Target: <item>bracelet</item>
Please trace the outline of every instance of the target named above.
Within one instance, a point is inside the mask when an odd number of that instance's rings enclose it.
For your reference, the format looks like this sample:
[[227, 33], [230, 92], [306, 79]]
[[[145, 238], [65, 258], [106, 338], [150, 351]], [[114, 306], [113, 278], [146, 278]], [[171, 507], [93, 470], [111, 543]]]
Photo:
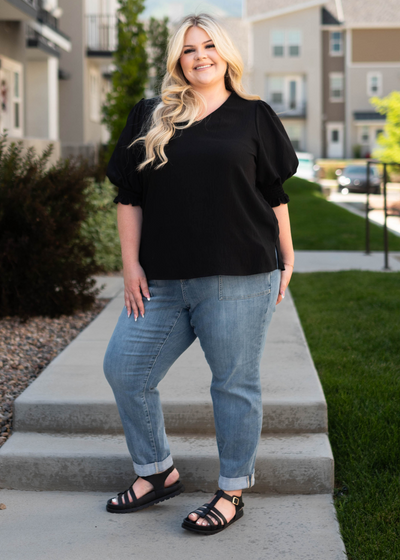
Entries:
[[292, 266], [290, 267], [294, 268], [294, 265], [289, 263], [284, 263], [286, 262], [282, 263], [287, 266]]

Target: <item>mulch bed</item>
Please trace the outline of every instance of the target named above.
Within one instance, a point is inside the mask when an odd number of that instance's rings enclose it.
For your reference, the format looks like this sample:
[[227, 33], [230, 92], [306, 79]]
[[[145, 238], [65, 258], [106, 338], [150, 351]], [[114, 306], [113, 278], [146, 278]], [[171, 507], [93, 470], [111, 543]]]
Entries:
[[26, 388], [69, 343], [102, 311], [109, 300], [98, 299], [90, 311], [80, 312], [70, 316], [62, 316], [58, 318], [35, 317], [23, 322], [18, 317], [8, 317], [0, 319], [0, 448], [11, 434], [13, 414], [13, 402]]

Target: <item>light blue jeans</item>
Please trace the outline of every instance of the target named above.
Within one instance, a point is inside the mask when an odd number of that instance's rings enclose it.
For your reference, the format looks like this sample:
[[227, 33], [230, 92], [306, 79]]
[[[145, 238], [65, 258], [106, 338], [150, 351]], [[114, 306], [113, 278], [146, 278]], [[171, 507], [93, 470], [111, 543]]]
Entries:
[[128, 319], [126, 308], [123, 309], [107, 349], [104, 361], [104, 371], [114, 393], [135, 471], [138, 476], [147, 476], [164, 471], [173, 464], [165, 429], [161, 404], [157, 386], [180, 355], [198, 338], [212, 373], [211, 392], [220, 465], [219, 487], [223, 490], [237, 490], [253, 486], [255, 461], [262, 425], [262, 404], [259, 366], [266, 339], [267, 330], [274, 311], [279, 290], [281, 270], [243, 276], [220, 275], [180, 280], [149, 280], [150, 301], [143, 297], [146, 315], [135, 322], [133, 314]]

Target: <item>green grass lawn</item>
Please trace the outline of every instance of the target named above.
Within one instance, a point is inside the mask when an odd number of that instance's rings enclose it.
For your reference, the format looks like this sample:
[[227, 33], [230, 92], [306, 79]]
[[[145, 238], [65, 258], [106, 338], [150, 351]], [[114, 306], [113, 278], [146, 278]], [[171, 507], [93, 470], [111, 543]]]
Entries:
[[[342, 250], [365, 251], [365, 220], [327, 201], [320, 192], [319, 185], [294, 177], [286, 182], [284, 187], [290, 198], [289, 209], [295, 250]], [[371, 251], [383, 251], [383, 228], [371, 223]], [[389, 250], [400, 251], [400, 238], [389, 232]]]
[[335, 503], [342, 534], [350, 560], [400, 560], [400, 273], [346, 271], [333, 273], [294, 274], [290, 285], [312, 355], [322, 383], [328, 405], [329, 435], [335, 460]]

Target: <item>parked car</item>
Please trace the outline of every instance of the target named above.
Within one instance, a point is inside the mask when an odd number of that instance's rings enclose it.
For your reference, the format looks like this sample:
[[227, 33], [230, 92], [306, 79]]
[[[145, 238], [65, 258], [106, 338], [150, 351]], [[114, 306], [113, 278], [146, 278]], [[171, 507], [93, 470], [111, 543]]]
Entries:
[[[350, 165], [341, 170], [337, 170], [336, 173], [338, 177], [337, 181], [338, 183], [338, 190], [343, 194], [347, 194], [350, 192], [367, 193], [367, 165]], [[376, 194], [380, 194], [381, 177], [380, 176], [377, 168], [373, 166], [370, 166], [370, 193]]]
[[319, 169], [319, 165], [315, 165], [314, 156], [310, 153], [300, 152], [296, 152], [299, 161], [299, 165], [295, 176], [302, 178], [309, 181], [316, 181], [316, 174]]

